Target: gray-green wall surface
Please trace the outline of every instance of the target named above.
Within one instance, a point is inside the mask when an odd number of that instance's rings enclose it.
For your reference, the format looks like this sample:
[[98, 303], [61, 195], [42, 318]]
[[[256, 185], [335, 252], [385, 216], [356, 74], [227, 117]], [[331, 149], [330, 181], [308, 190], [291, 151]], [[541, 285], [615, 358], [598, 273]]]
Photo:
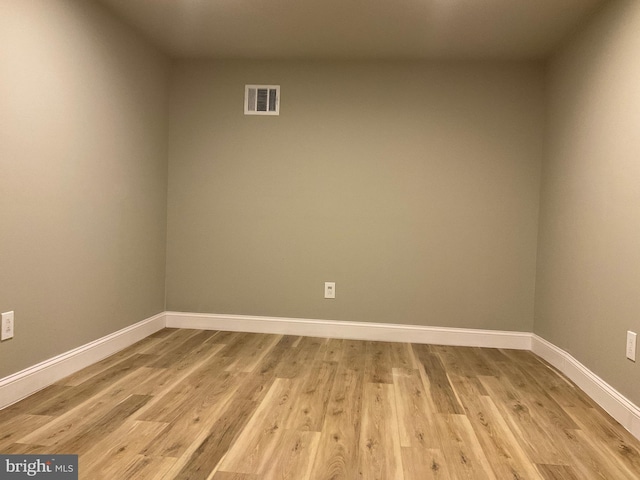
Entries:
[[[172, 310], [532, 331], [539, 185], [544, 125], [543, 67], [536, 63], [318, 62], [190, 61], [175, 63], [172, 74], [168, 224], [167, 309]], [[281, 84], [280, 117], [244, 116], [243, 112], [244, 84]], [[323, 299], [324, 281], [336, 281], [336, 300]]]
[[559, 52], [549, 65], [548, 88], [549, 117], [547, 138], [548, 150], [543, 170], [543, 178], [537, 282], [535, 333], [568, 352], [634, 402], [640, 406], [640, 366], [625, 358], [626, 331], [640, 332], [640, 2], [625, 0], [611, 3]]
[[[16, 311], [16, 338], [0, 344], [0, 378], [166, 310], [175, 310], [532, 331], [563, 348], [634, 402], [640, 404], [639, 366], [624, 358], [625, 330], [640, 332], [639, 168], [640, 82], [640, 4], [632, 0], [609, 1], [548, 63], [486, 62], [177, 61], [173, 64], [97, 3], [77, 0], [3, 0], [0, 23], [0, 311]], [[245, 117], [241, 111], [245, 83], [273, 83], [282, 85], [282, 114], [278, 117]], [[323, 281], [337, 281], [337, 299], [322, 299]]]
[[0, 17], [0, 311], [15, 310], [15, 338], [0, 344], [0, 378], [111, 333], [164, 310], [166, 223], [168, 62], [119, 21], [94, 2], [58, 0], [2, 0]]

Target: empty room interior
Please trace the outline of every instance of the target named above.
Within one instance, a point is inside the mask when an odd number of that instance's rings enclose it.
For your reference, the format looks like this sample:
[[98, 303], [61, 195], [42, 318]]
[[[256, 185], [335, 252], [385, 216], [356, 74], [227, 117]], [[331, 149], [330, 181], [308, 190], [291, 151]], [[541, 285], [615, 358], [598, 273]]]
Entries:
[[640, 478], [640, 358], [636, 359], [636, 333], [640, 333], [640, 2], [633, 0], [463, 0], [343, 1], [169, 0], [0, 0], [0, 437], [0, 455], [78, 455], [78, 478], [215, 480], [634, 479]]

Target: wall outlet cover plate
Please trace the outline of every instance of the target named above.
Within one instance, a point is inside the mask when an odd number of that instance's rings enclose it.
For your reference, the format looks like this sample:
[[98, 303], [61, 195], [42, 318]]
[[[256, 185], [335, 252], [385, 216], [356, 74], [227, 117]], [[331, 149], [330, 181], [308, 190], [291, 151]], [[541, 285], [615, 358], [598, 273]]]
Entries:
[[6, 340], [14, 337], [14, 311], [9, 311], [11, 312], [6, 312], [1, 314], [1, 329], [0, 340]]

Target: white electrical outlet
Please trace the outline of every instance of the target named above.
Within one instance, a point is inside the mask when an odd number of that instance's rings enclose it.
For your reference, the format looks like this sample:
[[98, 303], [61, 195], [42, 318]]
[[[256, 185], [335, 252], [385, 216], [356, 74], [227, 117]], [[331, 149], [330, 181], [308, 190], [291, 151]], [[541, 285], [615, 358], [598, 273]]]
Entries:
[[324, 291], [324, 298], [327, 299], [335, 299], [335, 282], [325, 282]]
[[1, 315], [1, 331], [0, 340], [6, 340], [14, 337], [14, 311], [9, 312], [3, 313]]
[[627, 331], [626, 354], [626, 356], [629, 360], [636, 361], [636, 343], [637, 335], [635, 332]]

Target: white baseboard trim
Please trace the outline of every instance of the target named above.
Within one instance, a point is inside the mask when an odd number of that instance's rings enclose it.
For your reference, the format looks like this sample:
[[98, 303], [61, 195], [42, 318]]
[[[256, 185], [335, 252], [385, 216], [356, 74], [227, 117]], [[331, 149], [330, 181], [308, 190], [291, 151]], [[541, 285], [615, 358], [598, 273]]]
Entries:
[[141, 340], [165, 327], [165, 313], [163, 312], [82, 346], [64, 353], [9, 376], [0, 379], [0, 409], [12, 404], [52, 384], [65, 377], [105, 358]]
[[527, 350], [531, 350], [531, 334], [527, 332], [515, 332], [420, 326], [409, 325], [306, 319], [233, 315], [224, 315], [178, 312], [166, 312], [166, 326], [173, 328], [185, 328], [296, 335], [378, 341], [403, 342], [463, 346], [472, 346], [496, 348], [505, 348]]
[[391, 324], [267, 317], [176, 312], [166, 312], [166, 326], [172, 328], [185, 328], [326, 337], [378, 341], [406, 342], [445, 345], [519, 349], [532, 351], [555, 367], [573, 381], [617, 421], [637, 438], [640, 439], [640, 409], [568, 353], [536, 335], [528, 332], [514, 332]]
[[12, 404], [69, 375], [125, 348], [166, 327], [325, 337], [377, 341], [406, 342], [443, 345], [530, 350], [551, 364], [574, 382], [617, 421], [640, 440], [640, 408], [634, 404], [568, 353], [533, 333], [406, 325], [306, 319], [175, 312], [164, 312], [4, 378], [0, 379], [0, 409]]
[[532, 351], [563, 373], [635, 437], [640, 439], [640, 408], [634, 404], [611, 386], [568, 353], [539, 336], [532, 334]]

